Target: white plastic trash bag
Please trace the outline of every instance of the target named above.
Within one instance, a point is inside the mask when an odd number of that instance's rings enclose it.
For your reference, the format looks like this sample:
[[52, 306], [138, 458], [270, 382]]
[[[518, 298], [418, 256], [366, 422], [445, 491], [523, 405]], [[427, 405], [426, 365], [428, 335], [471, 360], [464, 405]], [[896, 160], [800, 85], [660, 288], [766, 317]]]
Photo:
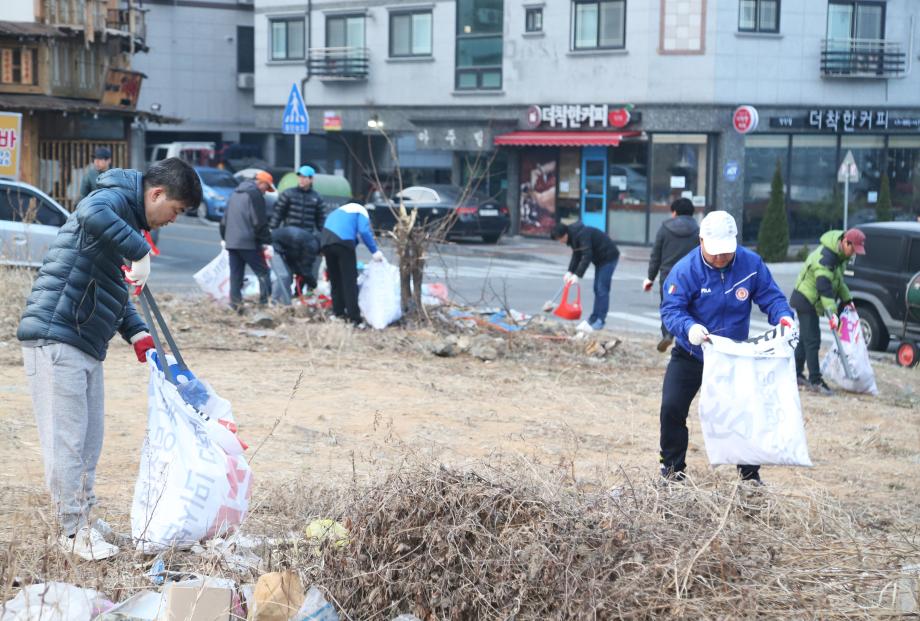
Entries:
[[366, 322], [375, 329], [382, 329], [402, 317], [400, 287], [400, 277], [399, 268], [385, 261], [373, 261], [366, 267], [364, 280], [359, 292], [358, 301], [361, 312]]
[[784, 465], [811, 466], [806, 440], [796, 379], [794, 352], [798, 337], [798, 331], [777, 327], [743, 343], [711, 334], [711, 343], [704, 343], [704, 370], [699, 405], [699, 412], [707, 453], [711, 464]]
[[0, 607], [0, 621], [89, 621], [102, 611], [106, 603], [111, 606], [100, 593], [94, 590], [81, 588], [63, 582], [50, 582], [34, 584], [23, 587], [17, 596]]
[[227, 303], [229, 302], [230, 277], [229, 260], [229, 255], [226, 250], [222, 250], [215, 258], [204, 267], [192, 276], [202, 290], [217, 301]]
[[821, 364], [821, 371], [822, 377], [831, 381], [846, 391], [876, 395], [878, 391], [868, 351], [860, 325], [858, 313], [854, 310], [846, 309], [840, 316], [839, 337], [843, 353], [847, 360], [848, 365], [852, 378], [847, 378], [835, 341], [824, 357]]
[[244, 446], [236, 437], [228, 402], [216, 396], [206, 383], [200, 382], [205, 393], [200, 413], [184, 400], [176, 387], [167, 380], [155, 361], [155, 353], [148, 354], [150, 376], [148, 395], [148, 422], [131, 512], [132, 535], [139, 550], [150, 553], [172, 546], [187, 547], [207, 538], [221, 536], [241, 524], [248, 510], [252, 473], [242, 454]]

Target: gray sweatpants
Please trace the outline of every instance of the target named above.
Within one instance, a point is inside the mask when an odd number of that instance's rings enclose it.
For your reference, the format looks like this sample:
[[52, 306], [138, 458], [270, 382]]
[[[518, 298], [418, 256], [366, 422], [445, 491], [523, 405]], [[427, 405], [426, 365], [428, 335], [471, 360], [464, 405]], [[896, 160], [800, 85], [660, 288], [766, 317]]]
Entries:
[[42, 449], [46, 484], [50, 492], [64, 534], [70, 535], [88, 523], [89, 510], [95, 504], [94, 485], [95, 472], [103, 441], [104, 398], [103, 363], [69, 344], [53, 343], [42, 346], [22, 348], [25, 370], [30, 386], [34, 411]]

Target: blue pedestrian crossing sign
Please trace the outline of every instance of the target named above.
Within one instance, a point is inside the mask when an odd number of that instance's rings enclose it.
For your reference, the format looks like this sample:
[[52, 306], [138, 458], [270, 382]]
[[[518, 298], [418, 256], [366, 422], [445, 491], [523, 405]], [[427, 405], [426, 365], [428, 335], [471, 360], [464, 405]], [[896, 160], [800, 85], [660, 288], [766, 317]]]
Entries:
[[285, 134], [309, 134], [309, 119], [303, 98], [296, 82], [292, 86], [283, 115], [282, 124], [282, 132]]

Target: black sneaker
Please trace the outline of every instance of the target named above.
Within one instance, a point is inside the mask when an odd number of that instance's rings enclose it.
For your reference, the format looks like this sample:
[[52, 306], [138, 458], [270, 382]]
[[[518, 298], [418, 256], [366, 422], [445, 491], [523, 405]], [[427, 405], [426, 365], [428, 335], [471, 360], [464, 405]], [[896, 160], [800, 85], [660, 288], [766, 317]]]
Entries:
[[808, 387], [808, 383], [804, 375], [797, 375], [796, 380], [797, 378], [797, 385], [800, 389], [802, 388], [806, 388]]
[[687, 477], [684, 471], [675, 471], [668, 467], [662, 466], [660, 469], [660, 475], [664, 482], [669, 483], [673, 482], [682, 483], [686, 481]]
[[824, 381], [823, 379], [820, 379], [816, 382], [811, 382], [808, 387], [809, 391], [825, 396], [832, 396], [834, 393]]

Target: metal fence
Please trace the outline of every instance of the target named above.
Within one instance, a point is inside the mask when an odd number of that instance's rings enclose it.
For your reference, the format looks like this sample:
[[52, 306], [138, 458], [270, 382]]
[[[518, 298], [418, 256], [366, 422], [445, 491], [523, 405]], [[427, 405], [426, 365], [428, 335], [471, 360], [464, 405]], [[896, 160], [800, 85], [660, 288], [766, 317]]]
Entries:
[[116, 168], [128, 167], [129, 161], [128, 141], [48, 140], [39, 140], [40, 169], [39, 174], [39, 187], [50, 195], [68, 210], [72, 212], [80, 198], [80, 187], [88, 168], [92, 164], [94, 151], [98, 147], [108, 147], [113, 155], [112, 166]]

